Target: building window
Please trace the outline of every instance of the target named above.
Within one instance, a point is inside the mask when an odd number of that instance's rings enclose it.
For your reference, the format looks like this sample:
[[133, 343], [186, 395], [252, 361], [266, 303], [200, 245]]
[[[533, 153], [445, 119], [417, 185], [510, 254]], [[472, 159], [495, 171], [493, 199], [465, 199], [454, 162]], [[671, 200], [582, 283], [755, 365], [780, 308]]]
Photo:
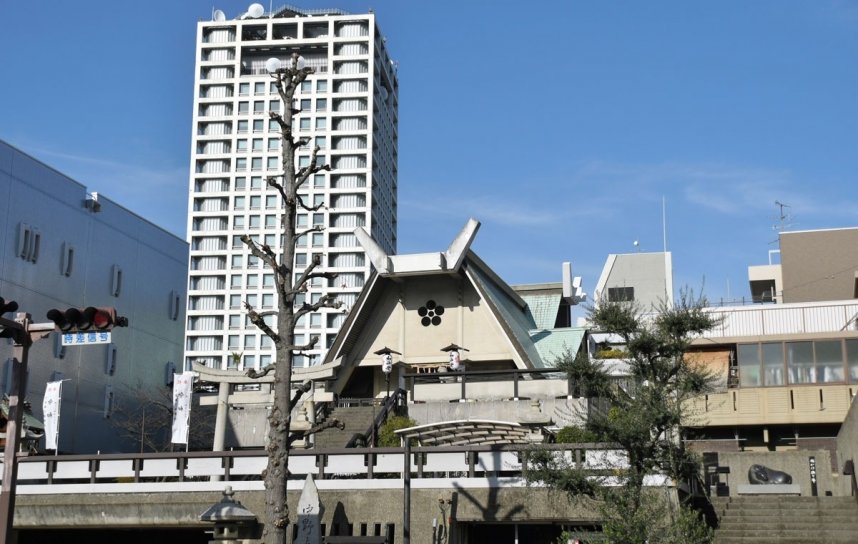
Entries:
[[634, 287], [608, 287], [608, 302], [631, 302], [635, 300], [634, 295]]
[[311, 122], [309, 118], [300, 118], [299, 121], [299, 129], [303, 131], [310, 130], [311, 124]]
[[262, 95], [266, 93], [265, 88], [266, 86], [264, 82], [256, 82], [254, 86], [254, 93], [257, 95]]
[[321, 118], [317, 118], [315, 124], [317, 130], [322, 130], [326, 129], [327, 125], [327, 119], [323, 117]]
[[830, 383], [858, 382], [858, 341], [833, 339], [827, 340], [738, 344], [737, 352], [740, 386], [745, 387], [794, 385]]
[[239, 86], [239, 95], [241, 96], [245, 96], [249, 95], [250, 91], [249, 83], [240, 83]]
[[247, 120], [240, 120], [237, 124], [237, 132], [240, 133], [247, 133], [249, 129], [249, 124]]
[[317, 83], [316, 91], [320, 93], [327, 92], [328, 86], [328, 81], [326, 80], [318, 80]]

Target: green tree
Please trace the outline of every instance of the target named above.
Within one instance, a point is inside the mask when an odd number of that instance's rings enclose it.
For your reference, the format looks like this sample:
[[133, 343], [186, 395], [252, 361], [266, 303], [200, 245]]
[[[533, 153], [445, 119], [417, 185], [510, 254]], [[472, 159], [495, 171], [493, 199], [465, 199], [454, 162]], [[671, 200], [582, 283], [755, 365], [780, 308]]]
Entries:
[[703, 334], [717, 324], [716, 320], [703, 310], [706, 301], [684, 290], [674, 306], [663, 305], [654, 313], [646, 316], [635, 303], [602, 301], [588, 312], [593, 330], [618, 334], [626, 344], [628, 376], [622, 383], [609, 377], [599, 361], [567, 353], [558, 360], [558, 367], [565, 371], [581, 395], [589, 398], [591, 406], [585, 428], [623, 453], [624, 463], [598, 474], [575, 466], [549, 451], [535, 451], [528, 477], [565, 492], [571, 497], [590, 496], [601, 500], [605, 535], [615, 544], [702, 543], [711, 541], [711, 533], [696, 514], [683, 505], [671, 510], [668, 500], [653, 489], [645, 490], [645, 478], [662, 474], [676, 482], [691, 481], [699, 472], [699, 460], [682, 445], [680, 427], [695, 416], [689, 409], [691, 399], [712, 389], [715, 375], [684, 355], [693, 337]]

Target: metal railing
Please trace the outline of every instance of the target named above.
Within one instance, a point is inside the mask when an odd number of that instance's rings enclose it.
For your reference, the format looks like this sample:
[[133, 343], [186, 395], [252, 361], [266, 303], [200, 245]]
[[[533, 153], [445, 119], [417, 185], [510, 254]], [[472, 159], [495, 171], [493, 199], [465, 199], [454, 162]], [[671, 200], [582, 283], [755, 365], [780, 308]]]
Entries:
[[[409, 400], [414, 403], [458, 400], [464, 401], [490, 398], [508, 400], [530, 399], [536, 397], [556, 397], [565, 396], [575, 398], [587, 396], [587, 392], [583, 390], [563, 371], [555, 369], [545, 369], [525, 370], [513, 369], [511, 370], [496, 370], [420, 373], [406, 373], [404, 378]], [[625, 391], [633, 390], [632, 378], [623, 376], [611, 377], [614, 383]], [[422, 396], [418, 393], [428, 394], [434, 392], [428, 388], [421, 392], [421, 386], [435, 386], [443, 386], [450, 391], [446, 395]], [[495, 395], [486, 395], [485, 387], [480, 388], [480, 384], [491, 384]], [[469, 397], [469, 388], [474, 391]], [[451, 392], [455, 388], [457, 393]]]

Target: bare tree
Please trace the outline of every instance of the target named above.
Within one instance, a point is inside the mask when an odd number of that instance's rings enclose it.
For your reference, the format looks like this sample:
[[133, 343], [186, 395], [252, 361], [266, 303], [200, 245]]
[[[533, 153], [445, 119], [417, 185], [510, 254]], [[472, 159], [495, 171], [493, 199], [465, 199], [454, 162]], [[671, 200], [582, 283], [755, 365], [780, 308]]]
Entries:
[[299, 273], [293, 273], [295, 246], [299, 238], [309, 233], [324, 230], [320, 225], [300, 231], [296, 230], [296, 215], [298, 208], [311, 212], [321, 209], [322, 205], [308, 206], [298, 194], [298, 190], [315, 174], [323, 170], [330, 170], [330, 165], [317, 165], [318, 146], [314, 147], [308, 166], [297, 168], [295, 158], [296, 149], [309, 144], [309, 138], [297, 138], [293, 133], [293, 116], [301, 111], [293, 106], [293, 97], [296, 90], [315, 69], [303, 66], [303, 59], [295, 52], [290, 58], [278, 68], [270, 72], [283, 105], [284, 116], [272, 110], [268, 115], [279, 125], [281, 140], [281, 175], [267, 177], [267, 186], [278, 191], [284, 203], [280, 226], [282, 231], [282, 246], [278, 252], [267, 245], [258, 243], [245, 234], [241, 238], [251, 252], [273, 271], [278, 304], [276, 326], [266, 321], [267, 314], [245, 304], [250, 321], [274, 342], [276, 353], [275, 362], [259, 371], [247, 370], [247, 376], [259, 378], [273, 371], [275, 375], [273, 383], [273, 406], [269, 416], [269, 442], [267, 446], [268, 463], [264, 474], [265, 496], [265, 508], [263, 540], [269, 544], [285, 544], [289, 522], [287, 499], [287, 484], [289, 455], [291, 444], [289, 433], [292, 412], [301, 397], [312, 386], [308, 382], [292, 393], [291, 386], [293, 354], [313, 349], [319, 338], [314, 335], [306, 345], [293, 345], [295, 324], [303, 315], [325, 308], [340, 307], [334, 295], [324, 295], [316, 302], [295, 307], [296, 296], [307, 291], [307, 284], [315, 278], [334, 279], [336, 274], [318, 271], [322, 255], [314, 255], [309, 265]]
[[[168, 387], [156, 388], [138, 385], [125, 387], [117, 398], [110, 420], [111, 425], [124, 442], [134, 445], [141, 453], [167, 451], [171, 449], [171, 432], [173, 417], [173, 406], [172, 389]], [[210, 407], [199, 406], [191, 411], [192, 423], [189, 427], [188, 446], [190, 450], [204, 450], [211, 447], [212, 437], [214, 433], [215, 419], [214, 410]]]

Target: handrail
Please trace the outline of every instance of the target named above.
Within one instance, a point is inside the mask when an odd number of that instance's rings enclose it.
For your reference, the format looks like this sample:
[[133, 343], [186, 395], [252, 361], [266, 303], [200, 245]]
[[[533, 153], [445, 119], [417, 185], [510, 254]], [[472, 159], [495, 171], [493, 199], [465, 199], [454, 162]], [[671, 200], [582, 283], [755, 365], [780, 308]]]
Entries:
[[402, 388], [397, 388], [392, 395], [384, 399], [381, 403], [381, 409], [375, 416], [373, 420], [364, 433], [357, 433], [351, 438], [346, 446], [348, 448], [354, 448], [361, 438], [364, 444], [368, 444], [374, 447], [377, 441], [378, 431], [396, 407], [404, 403], [405, 396], [405, 392]]
[[[467, 384], [485, 383], [490, 382], [493, 377], [512, 377], [502, 382], [512, 385], [512, 398], [520, 399], [520, 384], [526, 376], [530, 378], [527, 383], [545, 383], [566, 381], [565, 395], [572, 397], [585, 396], [578, 389], [574, 380], [569, 377], [566, 372], [560, 369], [552, 368], [550, 369], [519, 369], [497, 370], [475, 370], [422, 373], [406, 373], [402, 377], [407, 384], [413, 402], [420, 402], [415, 393], [415, 385], [459, 383], [461, 391], [458, 400], [467, 400]], [[625, 390], [629, 390], [631, 378], [624, 376], [612, 376], [610, 380]]]

